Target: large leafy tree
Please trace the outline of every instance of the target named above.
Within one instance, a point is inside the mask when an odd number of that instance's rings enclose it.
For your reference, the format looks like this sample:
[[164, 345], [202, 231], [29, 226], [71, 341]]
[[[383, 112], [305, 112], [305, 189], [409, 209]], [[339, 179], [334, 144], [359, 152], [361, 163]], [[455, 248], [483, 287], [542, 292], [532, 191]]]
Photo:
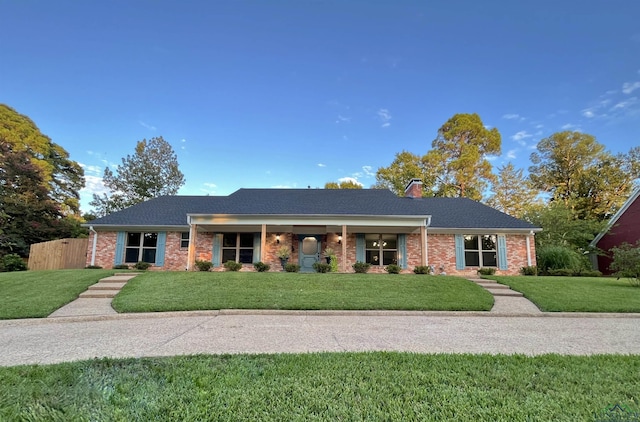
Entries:
[[341, 180], [343, 181], [335, 182], [327, 182], [324, 187], [326, 189], [362, 189], [362, 185], [352, 180]]
[[499, 168], [498, 176], [492, 187], [492, 192], [486, 202], [486, 204], [517, 218], [522, 218], [528, 207], [537, 202], [536, 198], [539, 192], [533, 188], [529, 180], [523, 174], [523, 169], [516, 169], [512, 163], [508, 164]]
[[473, 114], [456, 114], [441, 127], [436, 138], [432, 143], [432, 148], [422, 157], [406, 151], [397, 154], [393, 163], [388, 167], [378, 169], [376, 176], [378, 188], [388, 188], [398, 194], [402, 194], [406, 183], [412, 178], [420, 178], [423, 182], [423, 194], [427, 196], [456, 197], [467, 197], [480, 201], [489, 181], [496, 179], [487, 156], [501, 154], [501, 137], [497, 129], [486, 129], [478, 114]]
[[438, 131], [438, 136], [432, 143], [432, 148], [423, 158], [423, 163], [435, 177], [434, 190], [435, 196], [456, 197], [466, 197], [477, 200], [481, 199], [487, 184], [495, 179], [488, 156], [493, 155], [499, 155], [501, 151], [501, 136], [496, 128], [487, 129], [478, 114], [456, 114], [446, 122]]
[[0, 140], [10, 147], [13, 152], [25, 152], [30, 160], [40, 171], [40, 184], [46, 189], [48, 197], [58, 204], [61, 212], [66, 215], [79, 215], [79, 192], [84, 186], [84, 172], [78, 163], [70, 159], [68, 152], [41, 132], [32, 120], [4, 104], [0, 104]]
[[561, 201], [577, 218], [601, 221], [606, 219], [620, 207], [629, 196], [634, 186], [634, 181], [640, 177], [640, 165], [637, 160], [640, 156], [640, 148], [636, 147], [625, 154], [613, 155], [591, 135], [578, 132], [565, 131], [554, 134], [538, 142], [537, 151], [531, 154], [532, 165], [529, 169], [531, 181], [535, 187], [549, 194], [552, 201]]
[[183, 174], [179, 169], [177, 157], [171, 145], [161, 137], [155, 137], [148, 140], [144, 139], [136, 144], [134, 155], [128, 155], [122, 159], [122, 164], [118, 165], [115, 173], [108, 168], [104, 170], [103, 182], [111, 193], [100, 196], [94, 194], [90, 205], [94, 206], [96, 216], [102, 216], [153, 198], [165, 195], [175, 195], [181, 186], [185, 183]]
[[72, 225], [70, 219], [64, 217], [60, 209], [60, 204], [52, 199], [43, 175], [43, 170], [32, 161], [32, 155], [23, 150], [16, 151], [12, 145], [0, 138], [0, 159], [2, 163], [0, 170], [0, 256], [10, 253], [17, 253], [22, 256], [27, 256], [31, 244], [72, 235]]

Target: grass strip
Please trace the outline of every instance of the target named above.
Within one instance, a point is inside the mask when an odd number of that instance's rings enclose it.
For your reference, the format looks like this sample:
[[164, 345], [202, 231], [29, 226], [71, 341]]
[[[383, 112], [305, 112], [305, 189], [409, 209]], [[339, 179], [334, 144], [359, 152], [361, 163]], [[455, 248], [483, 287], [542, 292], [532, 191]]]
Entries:
[[542, 311], [551, 312], [614, 312], [625, 313], [640, 312], [640, 288], [632, 287], [626, 280], [607, 277], [556, 277], [492, 276], [491, 278], [520, 292], [539, 307]]
[[456, 277], [378, 274], [325, 274], [210, 272], [174, 272], [170, 273], [145, 273], [130, 281], [113, 300], [113, 307], [119, 312], [146, 312], [225, 309], [277, 309], [300, 310], [490, 310], [493, 304], [493, 297], [485, 290], [470, 281]]
[[330, 353], [312, 354], [196, 356], [115, 360], [107, 359], [41, 366], [0, 367], [0, 420], [98, 420], [119, 421], [142, 420], [220, 421], [257, 420], [263, 421], [408, 420], [435, 421], [447, 420], [468, 421], [563, 421], [592, 420], [611, 404], [618, 403], [629, 409], [639, 409], [640, 361], [637, 356], [607, 355], [586, 356], [458, 355], [442, 354], [434, 355], [377, 352], [373, 353]]

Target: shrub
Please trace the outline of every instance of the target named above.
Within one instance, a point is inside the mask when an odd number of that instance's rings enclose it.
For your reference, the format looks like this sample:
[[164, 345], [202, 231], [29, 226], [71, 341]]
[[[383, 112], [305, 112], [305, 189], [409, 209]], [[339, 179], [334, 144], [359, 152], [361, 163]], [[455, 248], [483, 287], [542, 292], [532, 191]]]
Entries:
[[198, 271], [206, 272], [210, 271], [213, 266], [213, 263], [209, 261], [200, 260], [196, 260], [195, 263], [196, 268], [197, 266]]
[[300, 268], [300, 265], [292, 263], [287, 263], [284, 268], [286, 272], [290, 272], [295, 273], [299, 272]]
[[401, 267], [398, 265], [394, 264], [390, 264], [384, 269], [390, 274], [399, 274], [401, 270]]
[[538, 273], [537, 266], [527, 266], [521, 268], [520, 273], [525, 276], [537, 276]]
[[19, 271], [27, 271], [27, 266], [24, 261], [19, 255], [15, 254], [8, 254], [3, 256], [0, 262], [0, 271], [8, 272]]
[[254, 268], [259, 272], [266, 272], [270, 270], [270, 265], [267, 264], [262, 262], [258, 262], [254, 264]]
[[331, 268], [331, 272], [338, 272], [338, 263], [337, 256], [335, 255], [331, 255], [331, 263], [330, 261]]
[[597, 270], [581, 270], [576, 273], [574, 273], [575, 276], [588, 277], [601, 277], [603, 273]]
[[239, 271], [242, 267], [242, 264], [234, 261], [228, 260], [230, 261], [225, 262], [223, 265], [227, 271], [231, 271], [235, 272]]
[[490, 267], [483, 267], [478, 270], [478, 274], [486, 276], [493, 275], [496, 273], [496, 268]]
[[559, 269], [549, 269], [547, 272], [549, 276], [563, 276], [568, 277], [573, 276], [576, 272], [572, 269], [566, 268], [563, 268]]
[[569, 269], [575, 271], [583, 268], [583, 262], [582, 258], [578, 252], [565, 246], [546, 246], [538, 248], [537, 252], [537, 262], [539, 271], [544, 274], [551, 274], [551, 270]]
[[134, 265], [135, 269], [143, 271], [146, 271], [151, 265], [150, 263], [141, 261], [139, 262], [138, 262]]
[[88, 265], [90, 266], [86, 266], [85, 269], [101, 269], [104, 267], [97, 265]]
[[416, 274], [424, 274], [428, 275], [431, 274], [431, 267], [429, 266], [415, 266], [413, 272]]
[[622, 244], [620, 247], [615, 247], [611, 249], [613, 256], [613, 260], [610, 266], [610, 268], [618, 278], [622, 277], [627, 278], [632, 286], [636, 287], [640, 287], [640, 239], [634, 246], [627, 243]]
[[353, 268], [356, 273], [367, 273], [370, 268], [371, 264], [358, 261], [352, 265]]
[[128, 264], [118, 264], [113, 267], [113, 269], [117, 269], [126, 270], [130, 269]]
[[315, 262], [313, 265], [314, 270], [319, 273], [327, 273], [331, 271], [331, 264], [323, 263], [319, 262]]

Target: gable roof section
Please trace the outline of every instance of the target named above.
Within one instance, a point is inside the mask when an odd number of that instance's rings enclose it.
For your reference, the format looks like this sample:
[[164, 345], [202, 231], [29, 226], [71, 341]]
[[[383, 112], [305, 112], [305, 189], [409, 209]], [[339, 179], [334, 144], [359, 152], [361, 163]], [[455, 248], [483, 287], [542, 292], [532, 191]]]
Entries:
[[533, 225], [510, 216], [478, 202], [464, 198], [406, 198], [398, 197], [389, 190], [375, 189], [336, 190], [330, 189], [240, 189], [228, 196], [166, 196], [155, 198], [90, 222], [85, 225], [98, 227], [109, 226], [149, 226], [154, 227], [187, 226], [187, 214], [216, 215], [260, 216], [377, 216], [381, 217], [406, 216], [431, 216], [431, 228], [448, 229], [482, 228], [524, 230], [538, 230]]
[[638, 187], [627, 200], [623, 205], [609, 221], [605, 229], [601, 232], [594, 238], [590, 244], [591, 247], [596, 247], [599, 242], [611, 229], [617, 222], [620, 218], [629, 208], [640, 196], [640, 187]]

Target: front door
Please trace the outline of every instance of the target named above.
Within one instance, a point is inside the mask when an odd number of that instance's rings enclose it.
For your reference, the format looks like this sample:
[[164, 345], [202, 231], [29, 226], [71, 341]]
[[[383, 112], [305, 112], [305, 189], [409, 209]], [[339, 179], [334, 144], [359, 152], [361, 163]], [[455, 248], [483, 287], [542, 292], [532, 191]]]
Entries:
[[299, 253], [300, 272], [314, 272], [313, 264], [319, 261], [320, 257], [320, 247], [321, 245], [318, 237], [314, 236], [303, 236], [305, 235], [299, 237]]

